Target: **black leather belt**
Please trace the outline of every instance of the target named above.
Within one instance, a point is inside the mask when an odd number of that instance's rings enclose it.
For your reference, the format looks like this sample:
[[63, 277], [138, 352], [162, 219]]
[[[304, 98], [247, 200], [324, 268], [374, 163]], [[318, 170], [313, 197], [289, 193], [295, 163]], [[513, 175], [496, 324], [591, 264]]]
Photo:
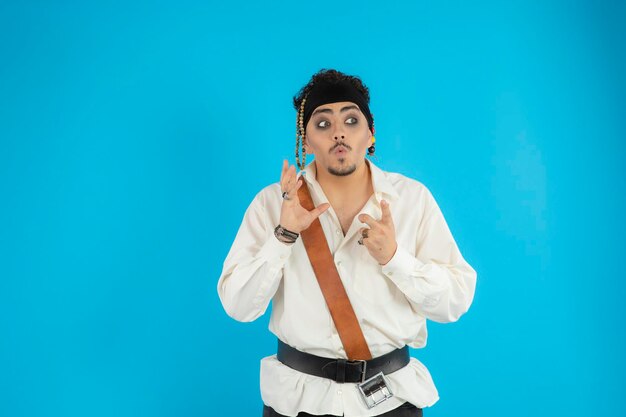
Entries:
[[392, 351], [382, 356], [369, 360], [352, 360], [320, 357], [300, 351], [286, 344], [279, 339], [278, 342], [277, 359], [287, 366], [301, 372], [320, 377], [328, 378], [337, 382], [360, 383], [381, 372], [389, 374], [402, 368], [409, 363], [410, 359], [408, 346]]

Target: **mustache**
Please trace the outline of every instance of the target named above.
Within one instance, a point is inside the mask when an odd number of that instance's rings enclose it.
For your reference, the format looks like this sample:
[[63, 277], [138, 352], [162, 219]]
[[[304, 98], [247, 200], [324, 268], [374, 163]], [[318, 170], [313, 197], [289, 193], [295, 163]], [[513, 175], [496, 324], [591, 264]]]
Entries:
[[352, 148], [344, 142], [337, 142], [329, 151], [329, 153], [331, 153], [336, 149], [341, 146], [345, 147], [348, 150], [352, 150]]

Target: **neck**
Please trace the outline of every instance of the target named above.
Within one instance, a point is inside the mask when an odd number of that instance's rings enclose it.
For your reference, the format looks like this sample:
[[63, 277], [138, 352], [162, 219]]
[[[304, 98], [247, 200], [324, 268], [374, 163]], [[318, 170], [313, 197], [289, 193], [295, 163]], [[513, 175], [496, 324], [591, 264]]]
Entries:
[[369, 164], [365, 160], [352, 174], [344, 176], [338, 176], [330, 173], [316, 164], [316, 179], [322, 188], [332, 206], [338, 205], [343, 206], [345, 202], [353, 201], [357, 196], [368, 195], [372, 193], [373, 189]]

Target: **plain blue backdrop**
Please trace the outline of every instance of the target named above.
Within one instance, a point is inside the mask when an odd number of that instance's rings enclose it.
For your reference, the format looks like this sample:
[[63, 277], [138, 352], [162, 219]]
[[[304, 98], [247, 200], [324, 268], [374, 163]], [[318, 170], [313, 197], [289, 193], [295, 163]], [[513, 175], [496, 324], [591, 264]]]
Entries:
[[457, 2], [453, 1], [319, 2], [108, 2], [102, 6], [83, 2], [0, 2], [0, 416], [260, 416], [259, 359], [275, 352], [275, 338], [267, 331], [268, 314], [254, 323], [237, 323], [225, 315], [215, 291], [221, 267], [248, 203], [262, 187], [278, 180], [283, 157], [293, 162], [295, 115], [290, 99], [319, 68], [334, 68], [361, 76], [371, 89], [371, 108], [376, 118], [378, 166], [419, 179], [433, 192], [465, 258], [479, 272], [476, 296], [471, 311], [455, 324], [430, 324], [428, 346], [412, 353], [429, 367], [442, 397], [427, 416], [626, 416], [625, 254], [624, 141], [626, 137], [626, 8], [623, 2], [558, 1]]

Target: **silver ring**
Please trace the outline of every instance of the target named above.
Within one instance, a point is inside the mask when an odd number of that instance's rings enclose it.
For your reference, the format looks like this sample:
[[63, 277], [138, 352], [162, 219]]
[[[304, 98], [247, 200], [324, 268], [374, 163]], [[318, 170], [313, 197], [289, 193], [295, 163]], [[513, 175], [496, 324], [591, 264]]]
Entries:
[[282, 192], [282, 198], [285, 200], [290, 200], [289, 195], [290, 194], [286, 191]]
[[357, 242], [359, 245], [363, 245], [363, 237], [361, 237]]

